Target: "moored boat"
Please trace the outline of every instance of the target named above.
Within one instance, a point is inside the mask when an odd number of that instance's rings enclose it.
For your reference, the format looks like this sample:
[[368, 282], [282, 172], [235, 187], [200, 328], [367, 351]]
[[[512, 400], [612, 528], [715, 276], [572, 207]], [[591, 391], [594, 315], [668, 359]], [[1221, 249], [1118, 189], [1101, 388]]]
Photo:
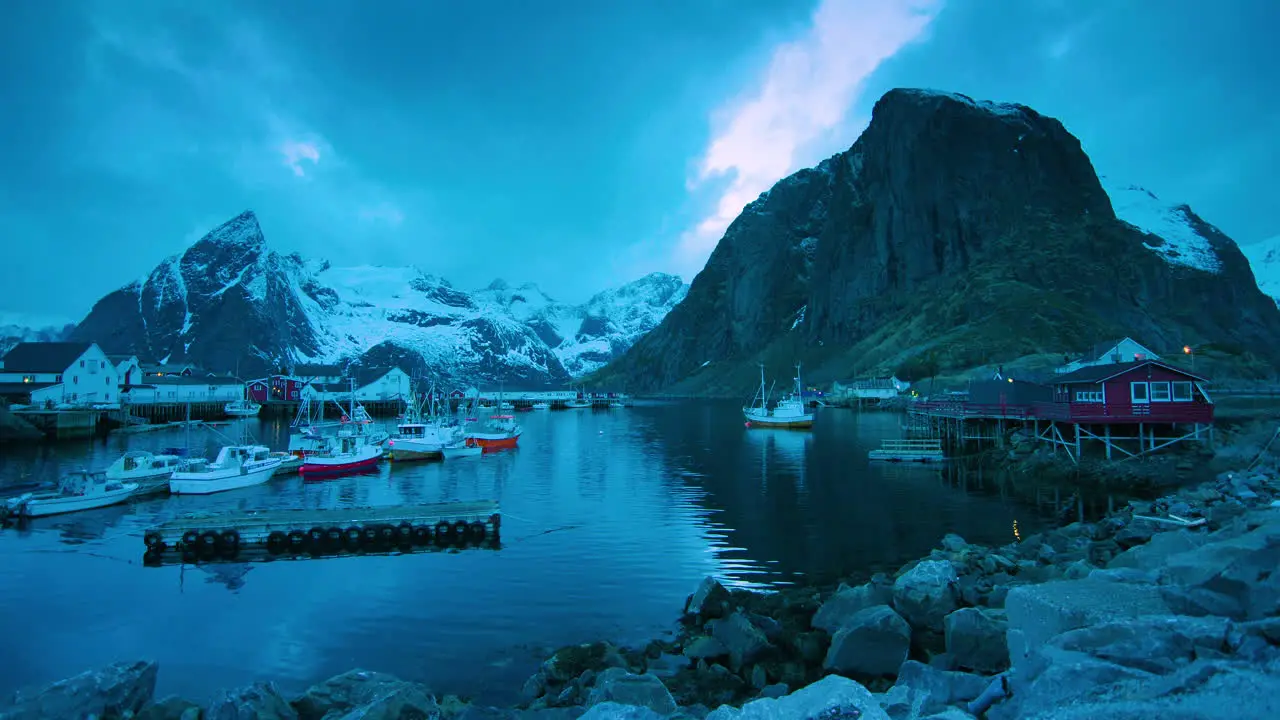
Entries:
[[549, 403], [543, 402], [536, 402], [531, 407], [532, 410], [545, 410], [551, 407]]
[[96, 471], [78, 470], [64, 476], [55, 492], [31, 494], [17, 509], [24, 517], [38, 517], [100, 508], [123, 502], [135, 494], [139, 487], [138, 483], [108, 480], [104, 472]]
[[480, 446], [485, 450], [509, 448], [516, 447], [523, 429], [515, 422], [513, 415], [492, 415], [479, 431], [468, 433], [466, 437], [468, 441]]
[[283, 458], [278, 455], [273, 455], [267, 447], [256, 445], [223, 446], [213, 463], [203, 459], [197, 460], [186, 468], [173, 474], [169, 481], [170, 492], [174, 494], [209, 494], [253, 486], [266, 482], [283, 462]]
[[765, 385], [764, 366], [761, 364], [761, 384], [752, 405], [743, 408], [747, 427], [793, 428], [798, 429], [810, 428], [814, 420], [814, 413], [810, 412], [803, 401], [803, 388], [800, 375], [800, 366], [796, 365], [795, 392], [781, 399], [771, 410], [767, 406], [768, 393]]
[[186, 467], [190, 461], [175, 454], [154, 454], [148, 451], [134, 450], [125, 453], [106, 469], [105, 474], [108, 480], [119, 482], [136, 482], [139, 487], [136, 494], [143, 495], [158, 492], [169, 492], [168, 482], [173, 473]]
[[234, 417], [249, 417], [258, 415], [261, 409], [261, 405], [247, 400], [237, 400], [224, 405], [224, 413], [229, 416]]
[[484, 447], [469, 440], [464, 440], [452, 444], [443, 446], [442, 449], [442, 454], [445, 459], [454, 459], [481, 455], [484, 451]]
[[298, 472], [306, 475], [311, 475], [357, 471], [375, 467], [384, 453], [380, 446], [366, 442], [366, 438], [354, 432], [341, 432], [338, 436], [331, 438], [329, 449], [324, 452], [311, 453], [304, 458]]

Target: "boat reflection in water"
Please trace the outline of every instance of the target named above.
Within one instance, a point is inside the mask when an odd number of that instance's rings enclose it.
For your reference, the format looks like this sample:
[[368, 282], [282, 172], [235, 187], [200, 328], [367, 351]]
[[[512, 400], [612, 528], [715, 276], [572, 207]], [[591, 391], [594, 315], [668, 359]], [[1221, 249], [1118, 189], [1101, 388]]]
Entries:
[[501, 550], [501, 538], [491, 536], [478, 540], [462, 537], [455, 540], [432, 539], [425, 543], [363, 538], [353, 541], [346, 537], [333, 540], [327, 538], [303, 548], [246, 546], [220, 546], [207, 549], [201, 548], [154, 550], [148, 549], [143, 556], [144, 566], [153, 567], [170, 565], [241, 564], [281, 560], [316, 559], [378, 555], [389, 556], [467, 549], [486, 550]]
[[789, 475], [795, 478], [797, 490], [803, 491], [806, 483], [806, 473], [807, 457], [813, 442], [812, 433], [780, 428], [776, 429], [755, 427], [747, 430], [744, 434], [748, 445], [755, 448], [759, 463], [762, 488], [766, 487], [770, 475]]

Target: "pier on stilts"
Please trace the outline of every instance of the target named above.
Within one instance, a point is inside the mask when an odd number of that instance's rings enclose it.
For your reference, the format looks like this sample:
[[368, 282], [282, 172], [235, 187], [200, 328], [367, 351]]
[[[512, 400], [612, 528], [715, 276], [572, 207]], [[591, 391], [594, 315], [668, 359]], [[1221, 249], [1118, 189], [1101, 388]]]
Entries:
[[217, 561], [236, 562], [290, 557], [402, 552], [453, 547], [484, 547], [496, 549], [500, 544], [501, 517], [498, 505], [494, 500], [393, 507], [279, 510], [209, 515], [190, 515], [161, 524], [144, 533], [144, 565]]

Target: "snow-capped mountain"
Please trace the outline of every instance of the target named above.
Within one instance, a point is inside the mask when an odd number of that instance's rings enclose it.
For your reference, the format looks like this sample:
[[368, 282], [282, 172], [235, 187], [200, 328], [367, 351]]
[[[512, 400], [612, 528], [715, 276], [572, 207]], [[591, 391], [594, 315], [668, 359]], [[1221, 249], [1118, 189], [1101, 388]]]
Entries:
[[415, 267], [341, 266], [269, 250], [253, 212], [245, 212], [210, 232], [181, 255], [168, 258], [146, 277], [102, 298], [73, 334], [76, 339], [97, 341], [110, 351], [131, 352], [160, 361], [195, 363], [211, 369], [260, 372], [302, 362], [355, 363], [365, 365], [396, 365], [445, 380], [504, 383], [528, 387], [561, 384], [608, 361], [653, 327], [684, 296], [684, 283], [672, 276], [656, 274], [600, 294], [581, 307], [559, 303], [529, 284], [512, 290], [500, 280], [477, 292], [467, 292]]
[[32, 323], [23, 321], [15, 322], [9, 321], [17, 318], [3, 317], [4, 322], [0, 322], [0, 358], [13, 347], [22, 342], [55, 342], [61, 340], [75, 328], [74, 323], [65, 325], [48, 325], [37, 327]]
[[1249, 261], [1257, 284], [1261, 291], [1275, 299], [1280, 306], [1280, 235], [1258, 242], [1240, 246], [1241, 250]]

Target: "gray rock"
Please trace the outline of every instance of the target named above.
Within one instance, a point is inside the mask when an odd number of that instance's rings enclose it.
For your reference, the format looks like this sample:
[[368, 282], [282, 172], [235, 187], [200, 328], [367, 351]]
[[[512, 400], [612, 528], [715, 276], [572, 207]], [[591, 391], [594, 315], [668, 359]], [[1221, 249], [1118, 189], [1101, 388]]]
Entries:
[[1008, 720], [1030, 717], [1094, 696], [1107, 686], [1122, 681], [1151, 679], [1155, 676], [1140, 670], [1132, 669], [1085, 654], [1052, 647], [1041, 647], [1010, 677], [1011, 699], [990, 709], [986, 716], [992, 720]]
[[611, 702], [644, 707], [662, 715], [668, 715], [676, 711], [676, 703], [668, 689], [658, 677], [650, 674], [637, 675], [618, 668], [612, 668], [601, 673], [597, 679], [587, 698], [587, 704], [593, 706]]
[[135, 720], [187, 720], [191, 718], [198, 720], [202, 712], [199, 705], [189, 700], [176, 696], [169, 696], [165, 698], [147, 706], [135, 716]]
[[764, 667], [760, 665], [755, 665], [752, 669], [750, 679], [751, 685], [758, 690], [761, 690], [768, 685], [768, 676]]
[[831, 675], [781, 698], [764, 698], [745, 703], [741, 709], [723, 706], [706, 716], [706, 720], [853, 720], [890, 720], [873, 695], [858, 682], [836, 675]]
[[249, 686], [233, 690], [225, 691], [211, 703], [205, 715], [206, 720], [297, 720], [300, 716], [281, 695], [271, 682], [256, 682]]
[[1273, 521], [1235, 538], [1207, 544], [1170, 557], [1161, 570], [1161, 579], [1163, 583], [1202, 589], [1232, 598], [1243, 609], [1244, 619], [1259, 619], [1280, 614], [1280, 573], [1274, 572], [1280, 565], [1280, 521]]
[[579, 720], [666, 720], [667, 715], [657, 713], [646, 707], [629, 705], [613, 702], [606, 702], [592, 707], [579, 717]]
[[541, 670], [547, 680], [549, 686], [566, 683], [578, 677], [588, 670], [599, 672], [611, 667], [627, 668], [627, 662], [618, 650], [608, 643], [596, 642], [561, 648], [543, 663]]
[[1035, 585], [1022, 585], [1011, 590], [1006, 601], [1006, 609], [1009, 628], [1007, 635], [1011, 665], [1015, 668], [1037, 648], [1056, 635], [1085, 626], [1144, 615], [1170, 615], [1157, 586], [1105, 581], [1091, 577], [1079, 580], [1056, 581]]
[[825, 669], [837, 672], [865, 676], [892, 676], [906, 659], [910, 648], [911, 629], [905, 620], [889, 606], [881, 605], [864, 609], [850, 618], [835, 634], [823, 664]]
[[732, 667], [736, 670], [755, 661], [771, 647], [763, 632], [753, 624], [741, 612], [735, 612], [727, 617], [709, 622], [707, 626], [714, 638], [722, 643], [727, 648]]
[[389, 692], [379, 696], [367, 704], [352, 709], [340, 716], [340, 720], [439, 720], [442, 713], [434, 698], [421, 687], [407, 683]]
[[939, 633], [943, 631], [943, 618], [957, 607], [953, 586], [957, 579], [953, 566], [947, 561], [926, 561], [920, 563], [897, 579], [893, 587], [893, 607], [912, 626], [932, 630]]
[[136, 714], [152, 701], [159, 666], [153, 660], [116, 663], [38, 688], [20, 690], [14, 694], [11, 704], [0, 715], [3, 720], [35, 720], [39, 718], [75, 718], [117, 716], [127, 713]]
[[1195, 659], [1198, 648], [1219, 649], [1226, 646], [1231, 625], [1226, 618], [1169, 616], [1147, 616], [1102, 623], [1066, 632], [1051, 639], [1047, 645], [1065, 650], [1085, 653], [1110, 662], [1156, 674], [1169, 673]]
[[939, 670], [915, 661], [908, 660], [901, 666], [895, 685], [900, 685], [925, 696], [918, 710], [923, 713], [942, 712], [947, 706], [969, 702], [981, 695], [990, 683], [990, 679], [977, 675], [961, 672]]
[[1009, 667], [1009, 654], [1006, 636], [1008, 624], [1003, 615], [975, 608], [962, 608], [946, 616], [944, 626], [946, 653], [950, 655], [955, 666], [981, 672], [992, 673], [1001, 671]]
[[789, 686], [785, 683], [769, 684], [760, 691], [760, 698], [778, 698], [789, 694], [790, 690]]
[[699, 636], [686, 643], [682, 654], [686, 657], [692, 659], [711, 659], [723, 657], [727, 657], [729, 653], [728, 648], [716, 638], [708, 636]]
[[[403, 690], [409, 691], [408, 697], [422, 696], [431, 699], [430, 691], [420, 684], [408, 682], [387, 673], [355, 669], [333, 677], [312, 686], [292, 703], [301, 720], [320, 720], [330, 713], [341, 714], [369, 704]], [[413, 702], [426, 702], [416, 698]], [[435, 705], [433, 697], [430, 704]]]
[[948, 533], [943, 538], [941, 544], [944, 550], [954, 553], [958, 553], [969, 548], [969, 544], [960, 536], [954, 533]]
[[705, 577], [687, 603], [685, 609], [685, 614], [695, 616], [702, 621], [722, 617], [726, 614], [730, 606], [731, 597], [728, 591], [713, 577]]
[[868, 607], [891, 604], [893, 597], [893, 590], [891, 586], [875, 583], [868, 583], [855, 587], [843, 587], [822, 604], [811, 621], [812, 626], [833, 634], [845, 623], [848, 618]]
[[1106, 566], [1109, 568], [1159, 569], [1170, 556], [1196, 548], [1204, 543], [1206, 537], [1201, 533], [1194, 533], [1188, 530], [1182, 530], [1162, 532], [1152, 537], [1149, 543], [1131, 548], [1113, 558]]
[[546, 676], [540, 671], [528, 677], [522, 687], [521, 693], [525, 700], [531, 701], [543, 696], [547, 689]]

